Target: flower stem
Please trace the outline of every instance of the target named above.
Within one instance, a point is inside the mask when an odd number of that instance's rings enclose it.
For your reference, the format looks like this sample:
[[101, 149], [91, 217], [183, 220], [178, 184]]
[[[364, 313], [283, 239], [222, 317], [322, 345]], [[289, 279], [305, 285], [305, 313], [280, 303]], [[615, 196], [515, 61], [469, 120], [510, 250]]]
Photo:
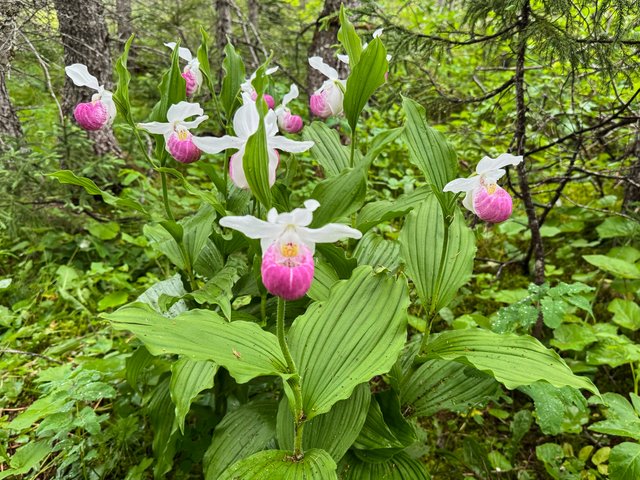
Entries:
[[161, 179], [163, 199], [164, 204], [167, 217], [170, 221], [175, 221], [174, 217], [169, 204], [167, 184], [167, 178], [165, 172], [161, 172]]
[[355, 155], [355, 151], [357, 143], [357, 132], [355, 128], [354, 128], [352, 132], [351, 144], [350, 157], [350, 167], [354, 167]]
[[302, 395], [300, 383], [300, 378], [286, 342], [284, 327], [284, 321], [286, 301], [278, 296], [277, 311], [277, 337], [290, 374], [292, 375], [287, 381], [293, 391], [295, 407], [294, 410], [294, 449], [293, 454], [296, 459], [301, 459], [303, 455], [302, 443], [304, 423], [306, 419], [303, 411], [302, 402]]

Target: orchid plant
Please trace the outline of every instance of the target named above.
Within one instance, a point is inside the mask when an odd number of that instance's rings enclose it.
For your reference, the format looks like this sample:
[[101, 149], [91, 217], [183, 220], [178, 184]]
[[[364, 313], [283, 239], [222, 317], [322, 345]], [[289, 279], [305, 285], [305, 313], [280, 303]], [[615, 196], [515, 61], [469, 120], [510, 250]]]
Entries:
[[113, 94], [104, 88], [104, 85], [100, 85], [98, 79], [89, 73], [88, 69], [85, 65], [77, 63], [64, 68], [66, 73], [75, 85], [88, 87], [96, 92], [92, 97], [91, 102], [79, 103], [74, 110], [74, 116], [79, 125], [86, 130], [98, 130], [112, 123], [116, 115], [116, 106], [113, 100]]
[[[510, 195], [496, 184], [507, 165], [517, 165], [523, 158], [507, 154], [481, 160], [473, 177], [455, 179], [458, 166], [451, 145], [427, 123], [425, 109], [410, 99], [403, 99], [404, 124], [378, 133], [365, 153], [357, 142], [359, 118], [370, 97], [384, 84], [389, 61], [380, 35], [365, 46], [342, 8], [339, 38], [351, 68], [346, 81], [317, 56], [308, 61], [329, 78], [311, 98], [311, 112], [318, 117], [345, 114], [350, 147], [320, 120], [304, 127], [302, 141], [277, 134], [297, 132], [302, 121], [292, 120], [287, 104], [299, 94], [293, 85], [277, 110], [266, 109], [266, 76], [276, 71], [263, 64], [246, 83], [242, 60], [230, 45], [225, 48], [224, 77], [219, 91], [208, 81], [212, 105], [185, 102], [190, 80], [180, 71], [178, 54], [189, 61], [188, 73], [198, 79], [198, 68], [211, 80], [207, 56], [208, 35], [203, 31], [197, 63], [174, 43], [171, 66], [160, 83], [161, 96], [148, 122], [137, 123], [132, 117], [126, 60], [131, 38], [116, 66], [120, 81], [112, 99], [162, 181], [163, 215], [146, 192], [120, 198], [67, 171], [52, 174], [62, 182], [79, 184], [117, 208], [132, 209], [150, 222], [143, 230], [149, 244], [176, 274], [168, 276], [131, 303], [103, 316], [117, 329], [133, 333], [141, 344], [130, 365], [150, 354], [165, 363], [148, 406], [154, 417], [154, 477], [163, 479], [171, 469], [178, 437], [192, 435], [195, 422], [185, 423], [191, 405], [206, 392], [210, 393], [198, 407], [215, 427], [202, 461], [205, 479], [330, 479], [393, 478], [399, 480], [425, 480], [430, 477], [419, 457], [420, 419], [442, 410], [458, 411], [487, 402], [504, 391], [540, 382], [598, 392], [588, 378], [574, 375], [566, 362], [531, 336], [501, 335], [480, 327], [430, 333], [439, 312], [455, 299], [472, 274], [476, 240], [456, 202], [457, 193], [465, 192], [464, 206], [489, 222], [504, 221], [512, 212]], [[367, 173], [374, 159], [396, 140], [405, 140], [408, 158], [424, 176], [424, 185], [392, 202], [374, 199]], [[307, 153], [298, 162], [314, 161], [323, 177], [294, 182], [296, 162], [289, 162], [288, 175], [278, 175], [279, 152]], [[82, 67], [72, 66], [67, 71], [77, 84], [94, 88], [107, 114], [111, 97]], [[178, 208], [168, 175], [201, 205], [197, 212]], [[196, 137], [189, 132], [207, 120], [206, 110], [225, 128], [216, 135]], [[151, 156], [137, 129], [153, 133], [157, 148]], [[95, 127], [111, 114], [87, 123], [77, 114], [79, 124]], [[226, 168], [236, 189], [227, 189]], [[179, 163], [166, 164], [166, 151]], [[303, 208], [290, 208], [304, 198]]]

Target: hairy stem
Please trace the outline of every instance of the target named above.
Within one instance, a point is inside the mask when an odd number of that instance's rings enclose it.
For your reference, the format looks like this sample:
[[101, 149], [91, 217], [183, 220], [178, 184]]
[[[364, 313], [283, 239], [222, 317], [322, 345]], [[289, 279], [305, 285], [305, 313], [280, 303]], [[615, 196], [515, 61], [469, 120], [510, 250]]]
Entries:
[[169, 204], [167, 184], [167, 178], [165, 172], [161, 172], [161, 176], [162, 192], [164, 205], [167, 217], [170, 221], [175, 221], [174, 217]]

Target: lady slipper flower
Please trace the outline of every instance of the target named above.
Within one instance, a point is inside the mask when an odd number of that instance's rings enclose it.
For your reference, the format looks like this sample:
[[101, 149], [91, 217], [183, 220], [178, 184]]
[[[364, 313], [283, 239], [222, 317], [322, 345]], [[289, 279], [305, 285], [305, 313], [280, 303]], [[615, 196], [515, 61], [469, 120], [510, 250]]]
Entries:
[[493, 223], [497, 223], [507, 220], [512, 212], [512, 200], [510, 194], [495, 183], [507, 172], [502, 168], [508, 165], [515, 166], [522, 162], [523, 157], [509, 154], [502, 154], [495, 159], [486, 156], [479, 162], [476, 168], [477, 175], [466, 178], [458, 178], [445, 185], [443, 192], [465, 192], [465, 197], [463, 201], [464, 206], [483, 220]]
[[[240, 188], [248, 189], [249, 185], [244, 172], [243, 159], [249, 137], [257, 131], [259, 124], [259, 114], [255, 102], [251, 101], [249, 93], [243, 93], [244, 104], [238, 108], [234, 116], [233, 125], [235, 136], [226, 135], [222, 137], [193, 137], [194, 144], [201, 150], [210, 154], [215, 154], [227, 149], [234, 149], [238, 151], [230, 157], [229, 174], [234, 184]], [[279, 163], [279, 155], [278, 150], [294, 153], [299, 153], [307, 150], [313, 146], [313, 141], [294, 141], [282, 136], [277, 135], [278, 130], [276, 122], [276, 113], [271, 109], [264, 118], [269, 156], [269, 184], [274, 185], [276, 177], [276, 170]]]
[[[250, 98], [254, 103], [257, 99], [257, 93], [253, 87], [252, 82], [256, 76], [256, 71], [246, 80], [241, 85], [241, 91], [250, 95]], [[275, 106], [275, 101], [271, 95], [264, 93], [263, 98], [268, 105], [269, 109], [273, 109]], [[276, 72], [279, 67], [273, 67], [266, 70], [264, 75], [270, 75]]]
[[[167, 110], [167, 117], [168, 123], [158, 122], [141, 123], [137, 126], [153, 134], [160, 134], [164, 135], [167, 151], [171, 154], [173, 158], [182, 163], [192, 163], [198, 160], [201, 155], [201, 150], [194, 144], [192, 135], [189, 130], [196, 127], [209, 117], [203, 114], [203, 109], [196, 103], [191, 103], [183, 101], [173, 105]], [[196, 119], [191, 121], [185, 119], [197, 115]]]
[[333, 115], [338, 115], [343, 112], [344, 89], [346, 86], [346, 80], [339, 79], [337, 70], [325, 63], [321, 57], [310, 57], [309, 62], [310, 66], [319, 71], [328, 78], [319, 89], [314, 92], [310, 98], [310, 108], [313, 114], [321, 118], [327, 118]]
[[[193, 57], [189, 49], [181, 47], [179, 47], [178, 57], [188, 62], [180, 75], [185, 79], [186, 85], [186, 96], [189, 97], [193, 95], [200, 87], [203, 82], [203, 79], [198, 59]], [[174, 50], [176, 46], [175, 42], [164, 43], [164, 45]]]
[[79, 103], [74, 110], [74, 117], [78, 123], [83, 129], [92, 131], [97, 130], [112, 122], [116, 115], [116, 107], [112, 97], [112, 92], [105, 90], [103, 85], [99, 85], [97, 78], [90, 74], [86, 66], [78, 63], [65, 67], [65, 71], [76, 86], [86, 86], [97, 91], [92, 97], [91, 102], [83, 103]]
[[332, 223], [317, 229], [309, 228], [313, 217], [313, 212], [320, 206], [316, 200], [306, 200], [303, 208], [297, 208], [290, 212], [279, 214], [272, 208], [268, 213], [266, 222], [250, 215], [225, 217], [220, 220], [220, 225], [234, 229], [253, 239], [260, 239], [263, 253], [261, 269], [263, 283], [269, 292], [286, 300], [295, 300], [305, 295], [312, 283], [314, 272], [314, 264], [313, 255], [316, 243], [330, 243], [346, 238], [358, 239], [362, 236], [361, 232], [345, 225]]
[[301, 117], [297, 115], [292, 115], [290, 109], [286, 106], [288, 102], [298, 97], [299, 93], [297, 86], [292, 84], [288, 93], [284, 95], [282, 103], [275, 111], [277, 118], [278, 125], [281, 131], [288, 133], [297, 133], [303, 128], [303, 121]]

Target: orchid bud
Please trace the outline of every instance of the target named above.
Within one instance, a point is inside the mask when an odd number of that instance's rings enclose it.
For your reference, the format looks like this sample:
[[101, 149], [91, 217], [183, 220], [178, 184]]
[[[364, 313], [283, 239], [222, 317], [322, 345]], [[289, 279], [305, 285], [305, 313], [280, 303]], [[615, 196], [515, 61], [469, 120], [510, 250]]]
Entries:
[[314, 275], [314, 262], [312, 252], [304, 245], [292, 242], [282, 244], [274, 243], [265, 251], [262, 260], [261, 271], [263, 284], [270, 293], [286, 300], [295, 300], [304, 296], [310, 288]]
[[192, 70], [187, 67], [181, 75], [185, 79], [186, 85], [186, 96], [189, 97], [193, 95], [197, 90], [199, 86], [197, 77]]
[[166, 143], [166, 147], [169, 153], [179, 162], [187, 164], [199, 160], [202, 152], [192, 141], [192, 134], [185, 130], [179, 130], [179, 131], [172, 133], [169, 137]]
[[343, 106], [344, 94], [338, 85], [332, 81], [327, 81], [320, 90], [319, 90], [310, 97], [310, 109], [313, 114], [321, 118], [327, 118], [333, 115], [339, 115], [343, 110]]
[[278, 125], [281, 131], [288, 133], [297, 133], [302, 129], [303, 125], [303, 121], [301, 117], [297, 115], [293, 115], [287, 110], [285, 110], [278, 115]]
[[[275, 107], [275, 103], [274, 98], [270, 95], [265, 93], [264, 95], [263, 93], [263, 98], [267, 104], [269, 109], [273, 109]], [[255, 102], [257, 99], [257, 92], [254, 90], [251, 95], [251, 99]]]
[[91, 131], [99, 130], [107, 124], [110, 118], [108, 110], [104, 103], [100, 100], [95, 100], [95, 101], [84, 103], [79, 103], [75, 108], [73, 113], [76, 120], [81, 127], [86, 130]]
[[512, 199], [508, 192], [496, 184], [491, 184], [486, 187], [482, 187], [475, 192], [473, 198], [473, 206], [479, 218], [488, 222], [495, 223], [499, 223], [508, 219], [512, 212]]

